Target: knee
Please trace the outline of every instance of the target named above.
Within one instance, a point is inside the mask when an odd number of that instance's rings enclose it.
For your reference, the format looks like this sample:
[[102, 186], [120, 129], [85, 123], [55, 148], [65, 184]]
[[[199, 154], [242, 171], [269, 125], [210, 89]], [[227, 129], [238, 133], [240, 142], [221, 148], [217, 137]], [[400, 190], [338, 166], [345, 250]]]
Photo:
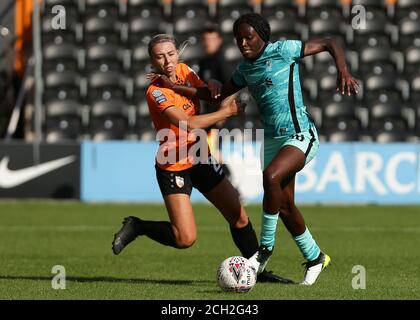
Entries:
[[187, 235], [183, 235], [177, 238], [176, 241], [177, 248], [181, 249], [185, 249], [190, 247], [194, 244], [196, 240], [196, 236], [192, 234], [185, 234]]
[[231, 227], [237, 229], [241, 229], [247, 226], [249, 222], [249, 218], [246, 214], [242, 214], [230, 224]]
[[273, 186], [280, 183], [280, 179], [279, 175], [274, 172], [273, 170], [267, 169], [263, 172], [263, 184], [264, 190], [270, 189]]
[[279, 210], [279, 216], [283, 218], [290, 216], [291, 212], [291, 210], [289, 208], [285, 207], [281, 207]]
[[285, 203], [281, 205], [279, 211], [279, 216], [283, 218], [286, 218], [292, 215], [294, 210], [293, 211], [294, 205], [293, 203]]

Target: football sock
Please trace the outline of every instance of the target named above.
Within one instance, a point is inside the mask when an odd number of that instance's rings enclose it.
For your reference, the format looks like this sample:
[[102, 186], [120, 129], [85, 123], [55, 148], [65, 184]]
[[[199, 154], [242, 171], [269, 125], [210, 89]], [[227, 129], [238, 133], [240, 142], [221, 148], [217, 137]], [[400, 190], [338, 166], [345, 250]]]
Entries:
[[263, 214], [262, 220], [261, 241], [261, 245], [265, 245], [270, 251], [274, 249], [273, 248], [275, 243], [276, 229], [279, 216], [279, 214], [278, 213], [274, 214], [264, 213]]
[[176, 242], [175, 235], [174, 235], [171, 223], [166, 221], [148, 221], [142, 220], [139, 224], [137, 230], [140, 235], [145, 235], [151, 239], [165, 245], [177, 248]]
[[234, 228], [230, 226], [231, 235], [235, 244], [241, 252], [242, 256], [248, 259], [258, 250], [258, 240], [254, 229], [250, 220], [248, 220], [248, 224], [242, 228]]
[[293, 238], [298, 246], [303, 255], [308, 261], [312, 261], [316, 259], [319, 255], [320, 253], [320, 249], [309, 231], [307, 227], [304, 233], [298, 236], [294, 237]]

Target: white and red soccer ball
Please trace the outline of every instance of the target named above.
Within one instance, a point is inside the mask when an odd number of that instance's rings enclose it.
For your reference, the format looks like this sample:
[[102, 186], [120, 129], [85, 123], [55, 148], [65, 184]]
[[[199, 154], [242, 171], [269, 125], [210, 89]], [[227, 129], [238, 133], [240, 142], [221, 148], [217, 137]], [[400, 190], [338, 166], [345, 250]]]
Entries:
[[251, 266], [250, 262], [246, 258], [239, 256], [233, 256], [224, 260], [220, 265], [217, 271], [217, 278], [218, 284], [224, 291], [233, 292], [239, 292], [241, 293], [250, 291], [256, 283], [257, 277], [255, 269]]

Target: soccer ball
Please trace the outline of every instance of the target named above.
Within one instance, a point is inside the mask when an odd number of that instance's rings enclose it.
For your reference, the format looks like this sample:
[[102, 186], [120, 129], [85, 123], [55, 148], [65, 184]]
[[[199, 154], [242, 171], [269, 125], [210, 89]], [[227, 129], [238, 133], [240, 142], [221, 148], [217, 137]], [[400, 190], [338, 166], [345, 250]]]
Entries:
[[250, 291], [256, 283], [257, 278], [256, 271], [251, 265], [248, 259], [240, 256], [233, 256], [224, 260], [220, 265], [217, 271], [217, 278], [218, 284], [224, 291], [233, 292], [239, 292], [241, 293]]

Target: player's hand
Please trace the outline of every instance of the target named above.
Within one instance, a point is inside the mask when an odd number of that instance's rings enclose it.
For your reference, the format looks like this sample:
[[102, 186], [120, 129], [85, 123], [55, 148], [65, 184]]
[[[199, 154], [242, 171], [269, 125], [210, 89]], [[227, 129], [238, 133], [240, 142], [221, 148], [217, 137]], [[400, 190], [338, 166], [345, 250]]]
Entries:
[[220, 109], [222, 110], [226, 110], [229, 114], [229, 116], [235, 116], [244, 114], [246, 105], [247, 104], [238, 100], [237, 100], [235, 96], [231, 96], [227, 98], [221, 103]]
[[343, 95], [348, 94], [346, 95], [350, 96], [353, 90], [354, 93], [358, 93], [359, 86], [359, 82], [347, 71], [343, 71], [345, 72], [339, 72], [337, 80], [337, 91], [341, 93]]
[[217, 80], [213, 79], [210, 79], [208, 82], [208, 87], [210, 91], [211, 97], [214, 99], [216, 99], [220, 97], [223, 85], [222, 83]]
[[147, 79], [152, 83], [158, 82], [161, 86], [165, 88], [172, 89], [174, 85], [170, 79], [165, 75], [154, 73], [148, 73], [146, 76]]

